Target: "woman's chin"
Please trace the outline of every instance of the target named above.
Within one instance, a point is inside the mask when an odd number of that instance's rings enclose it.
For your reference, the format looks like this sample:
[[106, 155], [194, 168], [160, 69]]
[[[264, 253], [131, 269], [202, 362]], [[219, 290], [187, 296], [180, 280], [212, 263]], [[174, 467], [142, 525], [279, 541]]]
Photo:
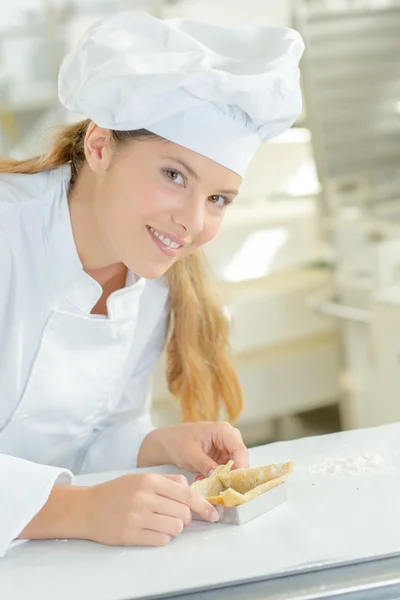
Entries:
[[148, 264], [146, 265], [142, 264], [138, 264], [127, 267], [138, 276], [147, 279], [157, 279], [161, 277], [165, 274], [175, 261], [171, 261], [171, 264]]

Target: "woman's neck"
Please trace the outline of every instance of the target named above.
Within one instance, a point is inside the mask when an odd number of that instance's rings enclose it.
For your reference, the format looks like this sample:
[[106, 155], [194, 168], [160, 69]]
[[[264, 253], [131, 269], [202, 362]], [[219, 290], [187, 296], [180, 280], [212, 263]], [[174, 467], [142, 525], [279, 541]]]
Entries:
[[120, 270], [116, 270], [119, 265], [115, 265], [111, 267], [97, 271], [88, 272], [89, 275], [97, 281], [102, 286], [103, 290], [102, 296], [94, 307], [91, 312], [93, 314], [98, 314], [107, 315], [107, 305], [106, 303], [109, 296], [115, 291], [124, 287], [126, 282], [127, 269], [122, 264]]
[[68, 202], [71, 222], [76, 248], [84, 270], [104, 287], [107, 282], [116, 281], [121, 281], [126, 278], [127, 269], [123, 264], [117, 261], [105, 244], [104, 237], [99, 230], [96, 217], [96, 175], [84, 164], [68, 195]]

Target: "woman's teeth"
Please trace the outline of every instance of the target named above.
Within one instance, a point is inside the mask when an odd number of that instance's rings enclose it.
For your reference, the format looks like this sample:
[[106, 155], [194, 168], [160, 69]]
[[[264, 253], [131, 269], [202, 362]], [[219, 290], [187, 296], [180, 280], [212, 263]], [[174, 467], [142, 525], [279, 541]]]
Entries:
[[150, 231], [165, 245], [173, 249], [177, 249], [181, 247], [180, 244], [178, 244], [172, 241], [168, 238], [166, 238], [159, 233], [158, 231], [151, 227], [149, 227]]

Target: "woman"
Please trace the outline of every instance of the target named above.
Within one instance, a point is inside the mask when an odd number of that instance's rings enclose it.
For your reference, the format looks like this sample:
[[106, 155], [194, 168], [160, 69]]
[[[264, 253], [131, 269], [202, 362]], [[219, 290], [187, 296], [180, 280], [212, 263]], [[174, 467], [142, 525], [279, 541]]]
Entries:
[[[70, 485], [72, 473], [101, 471], [170, 464], [206, 475], [218, 465], [233, 458], [236, 467], [247, 466], [247, 451], [236, 428], [218, 420], [224, 412], [232, 423], [241, 411], [243, 397], [228, 354], [228, 326], [207, 279], [199, 248], [216, 236], [228, 206], [237, 194], [243, 173], [259, 144], [289, 128], [301, 111], [297, 66], [303, 50], [301, 38], [293, 31], [267, 27], [233, 30], [181, 20], [162, 21], [139, 13], [124, 13], [90, 27], [75, 52], [65, 58], [59, 76], [59, 97], [65, 107], [88, 118], [60, 129], [48, 154], [24, 161], [0, 160], [0, 271], [4, 288], [0, 300], [0, 326], [3, 351], [0, 358], [0, 556], [16, 539], [79, 538], [110, 544], [164, 545], [190, 522], [192, 510], [211, 521], [219, 519], [215, 509], [188, 487], [185, 477], [150, 474], [127, 475], [104, 484], [86, 488]], [[181, 401], [183, 424], [154, 430], [149, 417], [149, 377], [166, 344], [169, 388]]]

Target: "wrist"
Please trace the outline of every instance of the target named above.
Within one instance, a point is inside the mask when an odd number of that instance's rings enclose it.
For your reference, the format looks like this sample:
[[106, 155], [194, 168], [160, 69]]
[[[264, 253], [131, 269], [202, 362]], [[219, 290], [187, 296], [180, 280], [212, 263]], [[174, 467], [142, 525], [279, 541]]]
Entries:
[[18, 537], [22, 539], [52, 539], [56, 538], [79, 539], [87, 539], [86, 534], [86, 528], [87, 516], [89, 513], [88, 501], [90, 488], [86, 487], [75, 486], [55, 485], [52, 490], [46, 503], [25, 528]]
[[143, 441], [139, 451], [137, 463], [139, 468], [149, 467], [159, 465], [171, 464], [171, 457], [168, 448], [169, 445], [165, 443], [169, 430], [174, 426], [164, 426], [166, 427], [159, 428], [152, 431], [147, 435]]

